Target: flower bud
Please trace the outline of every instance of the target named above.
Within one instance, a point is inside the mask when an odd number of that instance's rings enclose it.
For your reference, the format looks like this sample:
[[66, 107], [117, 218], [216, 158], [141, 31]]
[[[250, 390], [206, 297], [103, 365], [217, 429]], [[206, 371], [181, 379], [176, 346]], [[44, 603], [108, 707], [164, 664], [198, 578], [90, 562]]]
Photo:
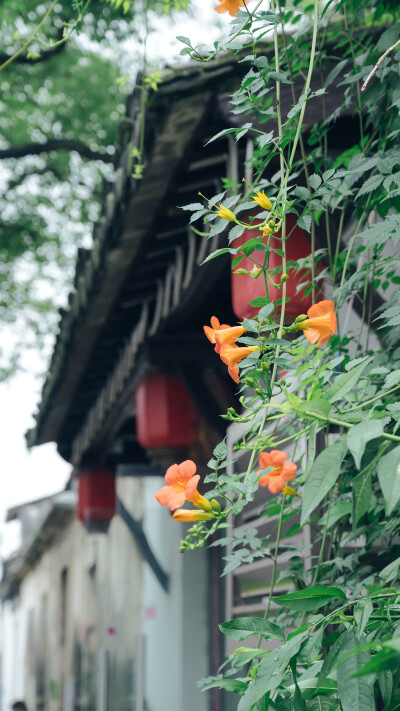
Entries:
[[303, 321], [308, 319], [308, 316], [306, 314], [302, 314], [298, 316], [297, 316], [294, 322], [295, 324], [298, 323], [303, 322]]
[[240, 275], [249, 275], [250, 272], [246, 269], [242, 268], [239, 268], [234, 271], [235, 274]]
[[273, 229], [268, 225], [261, 228], [263, 236], [264, 237], [268, 236], [269, 235], [273, 234]]
[[259, 277], [263, 270], [255, 265], [254, 265], [253, 269], [249, 272], [250, 276], [255, 279]]
[[271, 210], [272, 206], [272, 203], [270, 199], [265, 195], [264, 191], [257, 191], [257, 195], [252, 198], [258, 205], [266, 210]]
[[281, 277], [281, 284], [282, 284], [288, 281], [289, 277], [290, 276], [286, 273], [283, 273]]
[[282, 494], [285, 495], [296, 496], [298, 495], [295, 489], [291, 487], [288, 485], [286, 485], [282, 491]]
[[236, 219], [235, 215], [230, 209], [225, 207], [221, 204], [220, 203], [219, 209], [216, 214], [220, 217], [229, 221], [236, 221]]
[[216, 499], [212, 499], [211, 502], [212, 510], [218, 513], [222, 512], [221, 511], [221, 507], [219, 503]]

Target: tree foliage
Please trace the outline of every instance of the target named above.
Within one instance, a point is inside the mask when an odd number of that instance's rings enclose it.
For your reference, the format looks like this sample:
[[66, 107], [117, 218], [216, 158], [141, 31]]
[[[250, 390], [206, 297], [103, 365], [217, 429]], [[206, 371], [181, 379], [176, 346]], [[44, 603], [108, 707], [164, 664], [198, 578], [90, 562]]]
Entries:
[[[0, 379], [14, 373], [27, 346], [37, 348], [49, 343], [57, 322], [57, 307], [65, 303], [66, 291], [71, 281], [78, 246], [89, 246], [92, 226], [99, 214], [103, 177], [112, 177], [118, 141], [118, 124], [125, 111], [125, 94], [132, 88], [143, 61], [141, 44], [145, 33], [144, 14], [151, 10], [154, 15], [175, 7], [176, 2], [167, 4], [162, 0], [143, 2], [89, 2], [82, 0], [41, 3], [37, 0], [18, 2], [6, 0], [0, 6], [1, 41], [0, 48], [0, 81], [2, 100], [0, 124], [0, 159], [3, 170], [0, 185], [0, 257], [0, 317], [7, 330], [8, 342], [0, 352]], [[124, 43], [129, 39], [137, 49], [128, 53]]]

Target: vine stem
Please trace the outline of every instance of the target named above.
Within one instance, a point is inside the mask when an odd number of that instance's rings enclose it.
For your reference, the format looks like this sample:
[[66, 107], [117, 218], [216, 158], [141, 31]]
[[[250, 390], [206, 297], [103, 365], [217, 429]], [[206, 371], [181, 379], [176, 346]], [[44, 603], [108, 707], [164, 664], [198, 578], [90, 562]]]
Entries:
[[[282, 526], [284, 509], [285, 501], [285, 494], [282, 494], [282, 498], [280, 514], [278, 524], [277, 536], [275, 546], [271, 582], [268, 599], [267, 605], [264, 614], [263, 619], [266, 619], [268, 615], [272, 599], [273, 592], [276, 579], [277, 563]], [[260, 635], [257, 646], [259, 647], [261, 643], [262, 639], [262, 635]]]
[[[318, 26], [318, 12], [319, 0], [314, 0], [314, 15], [313, 32], [309, 66], [305, 84], [302, 94], [307, 95], [310, 87], [312, 74], [314, 66]], [[295, 154], [300, 135], [307, 103], [305, 100], [300, 112], [298, 124], [295, 136], [289, 161], [289, 172], [293, 164]], [[290, 175], [287, 174], [287, 181]]]
[[0, 71], [13, 62], [29, 45], [35, 37], [54, 8], [58, 1], [59, 0], [53, 0], [49, 8], [45, 14], [42, 19], [33, 32], [23, 44], [18, 51], [6, 60], [0, 67]]
[[276, 539], [272, 573], [271, 582], [268, 600], [267, 606], [264, 615], [264, 619], [266, 619], [268, 615], [271, 603], [274, 587], [276, 581], [277, 561], [279, 553], [279, 549], [281, 534], [285, 501], [285, 494], [282, 494], [282, 498], [280, 514], [278, 524], [277, 537]]
[[392, 393], [400, 387], [400, 384], [386, 391], [366, 401], [360, 405], [357, 405], [353, 407], [343, 411], [343, 414], [354, 411], [384, 397], [385, 396]]
[[141, 96], [141, 105], [140, 109], [141, 123], [140, 127], [139, 150], [141, 163], [143, 161], [143, 156], [145, 132], [145, 116], [147, 100], [147, 89], [145, 85], [145, 82], [147, 70], [147, 44], [149, 31], [148, 30], [148, 0], [145, 0], [144, 9], [144, 29], [143, 52], [143, 76]]
[[[315, 413], [312, 418], [326, 423], [333, 424], [344, 427], [349, 428], [353, 427], [353, 423], [346, 422], [335, 418], [320, 416]], [[389, 433], [383, 433], [381, 436], [385, 439], [396, 442], [400, 442], [400, 437]]]
[[332, 499], [333, 489], [331, 489], [329, 497], [327, 509], [325, 513], [326, 517], [326, 520], [323, 533], [319, 555], [316, 567], [313, 576], [311, 586], [313, 587], [317, 579], [320, 566], [322, 561], [325, 545], [329, 520], [329, 513]]

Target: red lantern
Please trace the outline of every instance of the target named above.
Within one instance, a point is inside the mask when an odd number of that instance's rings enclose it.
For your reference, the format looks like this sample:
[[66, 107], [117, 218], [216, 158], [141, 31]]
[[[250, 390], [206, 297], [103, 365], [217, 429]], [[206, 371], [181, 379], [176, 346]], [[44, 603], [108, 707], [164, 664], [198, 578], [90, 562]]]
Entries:
[[115, 477], [112, 471], [102, 469], [82, 470], [78, 476], [77, 518], [82, 521], [88, 531], [93, 532], [97, 532], [106, 531], [110, 522], [116, 511], [116, 498]]
[[[256, 279], [245, 275], [237, 275], [232, 272], [231, 283], [233, 311], [240, 320], [244, 318], [251, 318], [258, 312], [258, 308], [249, 305], [249, 302], [258, 297], [265, 296], [265, 285], [262, 275]], [[289, 278], [286, 284], [286, 296], [290, 298], [285, 307], [285, 314], [291, 317], [295, 317], [307, 311], [312, 305], [311, 293], [306, 296], [303, 289], [296, 293], [297, 285], [310, 280], [310, 274], [308, 270], [297, 270], [293, 268], [288, 271]], [[311, 246], [309, 238], [304, 230], [296, 226], [296, 215], [288, 214], [286, 218], [286, 234], [292, 233], [286, 242], [286, 261], [295, 261], [311, 255]], [[282, 297], [282, 287], [276, 289], [268, 280], [268, 295], [271, 301], [275, 302]], [[269, 270], [273, 270], [277, 267], [282, 266], [282, 257], [271, 250], [269, 261]], [[234, 242], [235, 247], [241, 246], [247, 241], [255, 237], [255, 231], [245, 230], [242, 236]], [[248, 258], [244, 258], [238, 267], [250, 270], [254, 267], [254, 263]], [[258, 262], [262, 264], [265, 256], [265, 252], [255, 251], [251, 256]], [[270, 244], [271, 248], [282, 249], [282, 245], [280, 241], [272, 236]], [[280, 281], [281, 273], [271, 277], [276, 283]], [[276, 234], [281, 237], [281, 230]], [[319, 293], [320, 299], [323, 294]]]
[[146, 376], [140, 383], [135, 392], [137, 440], [144, 449], [170, 448], [189, 448], [197, 444], [199, 419], [198, 412], [189, 394], [180, 379], [174, 374], [157, 373]]

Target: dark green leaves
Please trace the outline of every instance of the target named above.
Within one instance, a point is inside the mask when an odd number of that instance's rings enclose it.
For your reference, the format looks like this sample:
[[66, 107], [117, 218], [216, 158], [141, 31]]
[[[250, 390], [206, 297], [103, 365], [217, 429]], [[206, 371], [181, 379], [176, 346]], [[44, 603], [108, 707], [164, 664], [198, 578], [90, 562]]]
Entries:
[[371, 472], [367, 470], [362, 472], [354, 478], [352, 482], [353, 494], [352, 500], [353, 506], [352, 510], [353, 518], [353, 525], [355, 526], [363, 515], [368, 511], [372, 495]]
[[243, 641], [248, 637], [255, 634], [260, 635], [266, 639], [276, 639], [282, 641], [286, 640], [284, 634], [280, 626], [262, 618], [245, 617], [243, 618], [237, 618], [228, 622], [222, 623], [219, 627], [224, 634], [231, 639], [238, 641]]
[[398, 446], [382, 457], [378, 464], [378, 475], [380, 486], [386, 502], [387, 514], [390, 515], [400, 498], [400, 446]]
[[213, 688], [217, 688], [236, 693], [242, 694], [246, 691], [247, 687], [247, 683], [237, 679], [221, 678], [222, 679], [215, 680], [209, 683], [202, 687], [202, 692]]
[[371, 658], [369, 650], [356, 650], [363, 642], [356, 637], [355, 629], [349, 629], [346, 634], [346, 638], [341, 650], [343, 656], [347, 651], [352, 653], [344, 657], [338, 664], [337, 675], [339, 694], [343, 711], [373, 711], [374, 707], [373, 678], [367, 677], [359, 677], [355, 676]]
[[335, 587], [316, 586], [311, 588], [290, 593], [273, 599], [277, 604], [292, 610], [301, 611], [316, 611], [334, 599], [339, 599], [345, 602], [346, 597], [343, 591]]
[[348, 433], [347, 438], [347, 445], [354, 458], [357, 468], [360, 469], [361, 464], [361, 460], [365, 450], [366, 444], [370, 441], [376, 438], [381, 437], [384, 431], [384, 424], [388, 422], [388, 419], [383, 420], [370, 420], [353, 426]]
[[363, 372], [366, 366], [371, 359], [369, 356], [364, 361], [353, 368], [349, 372], [343, 373], [336, 378], [333, 383], [328, 389], [326, 393], [327, 399], [332, 403], [337, 401], [350, 391], [357, 383]]
[[271, 651], [261, 662], [254, 680], [245, 693], [240, 702], [238, 707], [238, 711], [250, 711], [254, 704], [260, 699], [269, 691], [276, 689], [282, 681], [285, 672], [291, 658], [298, 652], [306, 634], [304, 633], [291, 638], [280, 647]]
[[383, 569], [379, 574], [379, 578], [381, 579], [384, 584], [390, 581], [395, 579], [398, 575], [400, 563], [400, 557], [397, 558]]
[[347, 450], [346, 439], [342, 437], [322, 452], [315, 460], [310, 470], [303, 492], [303, 497], [301, 519], [302, 524], [306, 523], [310, 515], [334, 485], [339, 475], [341, 469], [341, 465]]

